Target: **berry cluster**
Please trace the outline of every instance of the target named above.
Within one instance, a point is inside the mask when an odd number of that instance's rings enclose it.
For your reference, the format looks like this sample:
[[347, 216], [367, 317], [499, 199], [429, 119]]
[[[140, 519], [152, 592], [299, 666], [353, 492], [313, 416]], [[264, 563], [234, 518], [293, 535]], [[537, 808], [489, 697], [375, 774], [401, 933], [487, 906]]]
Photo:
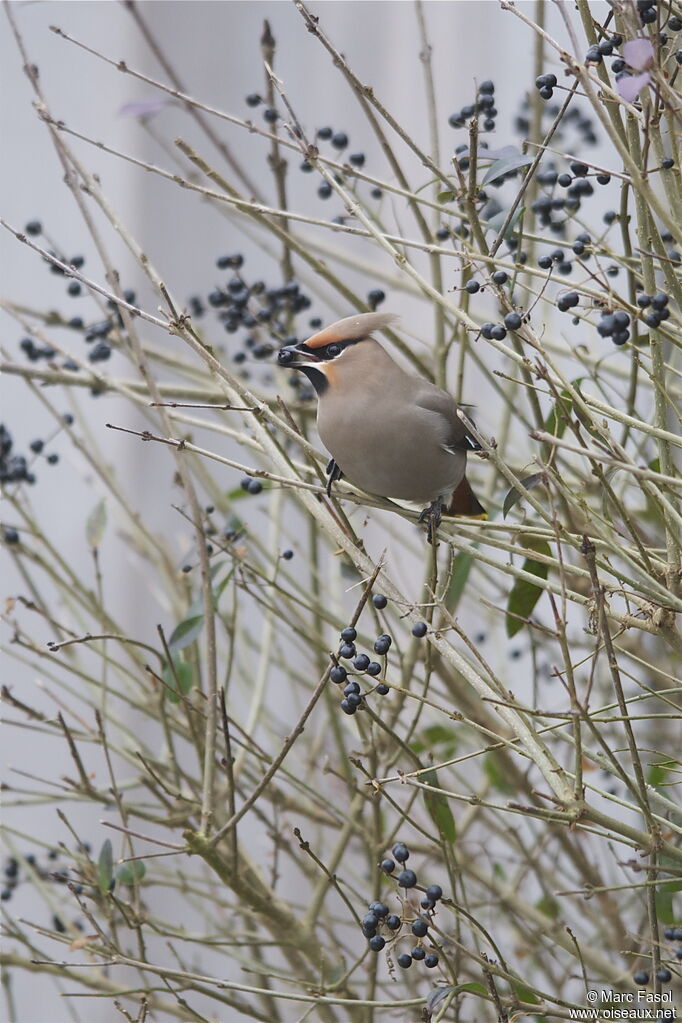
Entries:
[[[75, 883], [68, 869], [60, 870], [55, 870], [52, 865], [59, 857], [58, 849], [50, 849], [47, 854], [46, 862], [42, 863], [36, 855], [29, 853], [24, 856], [26, 862], [40, 877], [43, 881], [64, 884], [71, 882], [73, 891], [77, 894], [83, 893], [84, 889], [83, 884]], [[6, 859], [3, 871], [3, 886], [0, 890], [0, 901], [9, 901], [22, 879], [22, 864], [15, 856], [11, 856]], [[83, 843], [81, 850], [88, 854], [92, 851], [89, 843]], [[55, 927], [60, 931], [64, 928]]]
[[651, 310], [644, 314], [643, 318], [646, 325], [651, 328], [657, 328], [663, 321], [668, 319], [670, 315], [670, 311], [668, 307], [669, 301], [669, 296], [661, 291], [651, 296], [642, 292], [637, 296], [637, 305], [644, 310]]
[[249, 494], [256, 495], [261, 493], [263, 489], [262, 483], [258, 479], [248, 476], [244, 476], [240, 482], [240, 487]]
[[637, 0], [637, 7], [640, 19], [641, 25], [651, 24], [657, 21], [657, 0]]
[[[358, 654], [355, 643], [357, 632], [354, 627], [349, 626], [341, 631], [338, 658], [352, 661], [356, 673], [375, 677], [381, 675], [383, 666], [377, 661], [371, 660], [367, 654], [363, 653]], [[330, 671], [330, 680], [337, 685], [345, 683], [341, 708], [347, 715], [353, 715], [361, 705], [365, 696], [355, 678], [348, 679], [348, 669], [337, 662]], [[374, 651], [381, 655], [387, 653], [392, 641], [390, 636], [384, 635], [378, 638], [374, 645]], [[386, 683], [379, 683], [374, 688], [378, 695], [387, 695], [390, 690]]]
[[478, 87], [476, 99], [474, 103], [463, 106], [460, 110], [450, 115], [449, 120], [450, 126], [454, 128], [463, 128], [467, 121], [478, 115], [482, 115], [482, 126], [485, 131], [493, 131], [495, 127], [495, 119], [498, 113], [496, 108], [494, 95], [495, 87], [492, 81], [486, 80]]
[[25, 482], [31, 484], [35, 483], [36, 476], [29, 470], [27, 458], [23, 455], [12, 454], [13, 440], [11, 433], [4, 424], [0, 424], [0, 483]]
[[[357, 630], [352, 625], [341, 630], [338, 660], [351, 661], [355, 673], [373, 678], [382, 675], [382, 665], [378, 660], [374, 660], [366, 653], [358, 651], [356, 646]], [[359, 682], [353, 677], [349, 678], [349, 669], [336, 661], [330, 670], [330, 680], [337, 685], [344, 685], [341, 707], [346, 714], [353, 715], [361, 705], [368, 693], [363, 694]], [[373, 643], [373, 652], [379, 657], [386, 657], [392, 644], [392, 637], [387, 633], [381, 633]], [[373, 594], [372, 603], [377, 610], [384, 610], [388, 604], [388, 598], [382, 594]], [[417, 622], [412, 628], [412, 633], [415, 638], [423, 638], [429, 629], [425, 622]], [[382, 696], [387, 695], [391, 689], [384, 682], [380, 682], [371, 690]]]
[[[362, 931], [372, 951], [379, 952], [386, 947], [388, 941], [395, 947], [403, 936], [418, 941], [409, 952], [401, 952], [395, 960], [402, 969], [408, 969], [414, 961], [422, 961], [428, 969], [438, 966], [439, 958], [435, 950], [427, 951], [423, 943], [428, 937], [436, 905], [443, 895], [442, 887], [436, 884], [426, 888], [420, 904], [423, 912], [414, 914], [406, 899], [402, 899], [401, 914], [391, 913], [389, 907], [384, 903], [376, 901], [369, 904], [367, 912], [362, 920]], [[415, 888], [418, 882], [416, 872], [403, 866], [411, 854], [404, 842], [396, 842], [392, 848], [392, 858], [382, 859], [381, 868], [385, 874], [394, 877], [399, 888], [406, 890]], [[395, 876], [396, 860], [403, 868]]]
[[[675, 958], [682, 963], [682, 926], [670, 926], [663, 929], [663, 935], [664, 939], [669, 942], [678, 942], [680, 943], [675, 950]], [[633, 974], [633, 980], [637, 985], [646, 986], [650, 980], [650, 972], [644, 969], [640, 969]], [[666, 966], [660, 966], [656, 973], [656, 977], [658, 981], [664, 984], [669, 983], [672, 979], [672, 971]]]
[[630, 317], [628, 313], [622, 310], [618, 310], [613, 312], [604, 311], [596, 328], [601, 337], [610, 337], [614, 344], [620, 346], [625, 344], [630, 339]]

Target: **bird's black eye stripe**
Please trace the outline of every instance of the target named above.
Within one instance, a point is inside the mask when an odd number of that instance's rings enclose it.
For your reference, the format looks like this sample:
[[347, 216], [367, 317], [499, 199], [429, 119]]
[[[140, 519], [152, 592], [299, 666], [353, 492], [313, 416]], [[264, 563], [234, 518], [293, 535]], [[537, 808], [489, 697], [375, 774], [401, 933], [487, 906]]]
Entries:
[[357, 343], [358, 339], [350, 339], [330, 343], [328, 345], [320, 347], [314, 349], [314, 353], [317, 358], [323, 361], [331, 360], [339, 356], [342, 351], [346, 348]]

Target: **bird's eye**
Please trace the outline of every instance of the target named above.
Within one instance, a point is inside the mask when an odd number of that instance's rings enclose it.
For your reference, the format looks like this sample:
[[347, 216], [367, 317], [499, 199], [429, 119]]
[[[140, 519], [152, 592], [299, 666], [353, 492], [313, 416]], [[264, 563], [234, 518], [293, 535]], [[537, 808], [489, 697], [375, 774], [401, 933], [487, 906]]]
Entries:
[[328, 355], [333, 358], [339, 355], [342, 349], [340, 345], [336, 344], [332, 344], [327, 347]]

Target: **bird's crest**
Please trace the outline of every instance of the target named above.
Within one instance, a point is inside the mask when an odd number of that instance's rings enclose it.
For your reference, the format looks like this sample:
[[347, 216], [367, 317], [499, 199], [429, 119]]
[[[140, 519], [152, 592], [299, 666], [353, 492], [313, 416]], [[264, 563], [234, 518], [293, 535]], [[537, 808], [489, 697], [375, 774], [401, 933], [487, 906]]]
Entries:
[[399, 318], [394, 314], [386, 313], [367, 313], [346, 317], [326, 327], [309, 338], [305, 342], [305, 346], [310, 349], [320, 348], [330, 344], [345, 341], [356, 341], [366, 337], [376, 331], [387, 327]]

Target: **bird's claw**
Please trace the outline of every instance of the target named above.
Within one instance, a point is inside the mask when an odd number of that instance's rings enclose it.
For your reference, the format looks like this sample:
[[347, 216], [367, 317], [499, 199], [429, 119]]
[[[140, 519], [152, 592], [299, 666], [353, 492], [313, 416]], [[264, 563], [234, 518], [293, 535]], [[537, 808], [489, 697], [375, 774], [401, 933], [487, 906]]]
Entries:
[[331, 491], [333, 483], [343, 478], [343, 472], [333, 458], [331, 458], [328, 464], [325, 471], [329, 478], [327, 482], [326, 491], [328, 497], [331, 497]]
[[440, 498], [434, 501], [421, 512], [418, 519], [419, 523], [427, 523], [427, 539], [430, 544], [434, 544], [436, 540], [437, 531], [442, 518], [442, 504]]

